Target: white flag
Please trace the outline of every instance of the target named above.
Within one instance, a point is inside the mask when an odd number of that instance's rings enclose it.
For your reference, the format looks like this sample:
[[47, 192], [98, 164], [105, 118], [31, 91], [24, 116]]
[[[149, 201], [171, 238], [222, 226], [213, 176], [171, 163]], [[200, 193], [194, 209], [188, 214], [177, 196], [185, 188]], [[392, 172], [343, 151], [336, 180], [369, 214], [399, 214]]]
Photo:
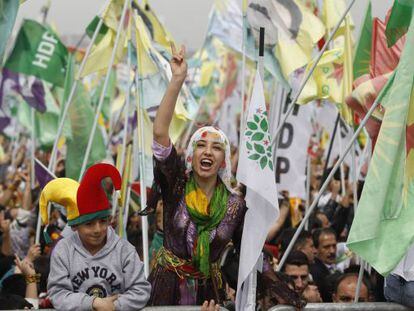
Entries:
[[255, 82], [247, 117], [246, 127], [243, 132], [243, 138], [241, 142], [237, 174], [237, 179], [247, 187], [246, 196], [246, 203], [248, 210], [245, 216], [241, 246], [236, 303], [236, 310], [254, 310], [254, 302], [252, 306], [250, 294], [253, 289], [247, 284], [241, 288], [243, 284], [252, 272], [255, 273], [254, 269], [261, 254], [267, 234], [271, 226], [277, 219], [279, 215], [278, 197], [274, 171], [273, 158], [273, 153], [270, 135], [262, 81], [258, 70], [255, 78]]

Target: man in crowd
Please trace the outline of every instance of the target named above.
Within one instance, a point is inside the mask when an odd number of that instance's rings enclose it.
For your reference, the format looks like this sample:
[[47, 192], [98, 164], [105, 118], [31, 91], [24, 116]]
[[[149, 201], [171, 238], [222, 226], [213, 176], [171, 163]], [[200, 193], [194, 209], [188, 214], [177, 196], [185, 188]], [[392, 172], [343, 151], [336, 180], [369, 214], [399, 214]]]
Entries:
[[[308, 260], [309, 264], [313, 264], [315, 259], [317, 252], [316, 248], [315, 248], [311, 233], [309, 231], [303, 230], [299, 235], [293, 247], [292, 251], [300, 251], [305, 254]], [[281, 251], [283, 254], [286, 250], [296, 231], [296, 229], [291, 228], [286, 230], [282, 233], [281, 246]]]
[[[354, 273], [347, 273], [342, 275], [337, 279], [334, 294], [333, 292], [332, 298], [333, 302], [338, 303], [353, 303], [355, 299], [355, 295], [358, 281], [358, 275]], [[359, 302], [368, 302], [369, 294], [368, 286], [363, 278], [359, 294]]]
[[282, 269], [282, 271], [294, 281], [295, 290], [298, 294], [302, 294], [307, 286], [310, 279], [309, 270], [309, 263], [306, 255], [299, 251], [292, 251], [287, 258], [285, 263]]
[[332, 274], [336, 271], [336, 256], [337, 244], [336, 235], [334, 230], [330, 228], [326, 228], [322, 229], [319, 229], [314, 232], [313, 237], [314, 244], [317, 250], [317, 255], [314, 263], [310, 267], [310, 271], [312, 275], [313, 279], [318, 287], [322, 289], [323, 285], [324, 279], [328, 276]]

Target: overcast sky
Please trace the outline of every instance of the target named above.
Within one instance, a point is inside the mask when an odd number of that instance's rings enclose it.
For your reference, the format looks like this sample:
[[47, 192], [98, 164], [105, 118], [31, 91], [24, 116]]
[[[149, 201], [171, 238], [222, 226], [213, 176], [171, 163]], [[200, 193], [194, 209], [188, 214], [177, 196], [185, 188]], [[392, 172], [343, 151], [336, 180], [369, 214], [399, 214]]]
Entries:
[[[193, 50], [201, 47], [206, 32], [208, 16], [213, 0], [148, 0], [155, 11], [178, 42], [186, 44], [189, 48]], [[64, 35], [83, 34], [85, 27], [106, 1], [102, 0], [51, 0], [52, 3], [48, 19], [48, 21], [54, 24], [60, 34]], [[35, 19], [40, 16], [40, 10], [42, 6], [48, 0], [27, 0], [21, 7], [19, 12], [17, 24], [20, 24], [22, 18], [28, 18]], [[358, 31], [368, 0], [356, 0], [353, 8], [351, 12], [355, 22]], [[372, 0], [373, 6], [373, 15], [383, 18], [387, 9], [391, 6], [392, 0]]]

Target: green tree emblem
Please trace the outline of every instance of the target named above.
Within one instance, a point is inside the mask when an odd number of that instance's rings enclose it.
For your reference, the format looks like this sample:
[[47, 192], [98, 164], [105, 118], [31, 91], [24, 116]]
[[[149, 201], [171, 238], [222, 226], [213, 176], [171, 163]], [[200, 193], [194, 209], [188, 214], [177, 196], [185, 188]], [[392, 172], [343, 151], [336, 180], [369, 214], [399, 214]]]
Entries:
[[262, 170], [268, 166], [273, 172], [272, 148], [270, 142], [270, 136], [268, 132], [269, 126], [268, 128], [267, 112], [262, 112], [261, 109], [257, 109], [252, 119], [247, 122], [247, 127], [245, 132], [246, 140], [246, 146], [249, 159], [258, 162], [259, 166]]

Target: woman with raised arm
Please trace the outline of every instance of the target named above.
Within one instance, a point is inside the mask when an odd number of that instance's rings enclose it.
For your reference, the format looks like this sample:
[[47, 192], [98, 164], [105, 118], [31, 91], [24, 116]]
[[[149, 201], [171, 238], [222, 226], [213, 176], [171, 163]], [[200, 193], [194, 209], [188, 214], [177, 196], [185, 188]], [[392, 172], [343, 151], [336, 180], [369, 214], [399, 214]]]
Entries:
[[[172, 77], [155, 117], [153, 133], [154, 172], [154, 182], [162, 197], [164, 209], [163, 214], [164, 239], [163, 246], [157, 254], [155, 266], [149, 277], [153, 289], [148, 305], [200, 305], [212, 299], [221, 304], [226, 296], [219, 261], [227, 244], [232, 241], [238, 247], [240, 243], [244, 217], [246, 210], [245, 201], [230, 185], [231, 174], [230, 153], [230, 146], [227, 138], [221, 130], [209, 126], [198, 129], [191, 138], [183, 161], [178, 155], [169, 137], [169, 129], [178, 96], [187, 74], [187, 65], [185, 59], [185, 49], [183, 45], [178, 52], [172, 43], [172, 56], [171, 63]], [[300, 306], [302, 300], [272, 273], [263, 272], [262, 277], [267, 279], [268, 288], [275, 303], [282, 302]]]

